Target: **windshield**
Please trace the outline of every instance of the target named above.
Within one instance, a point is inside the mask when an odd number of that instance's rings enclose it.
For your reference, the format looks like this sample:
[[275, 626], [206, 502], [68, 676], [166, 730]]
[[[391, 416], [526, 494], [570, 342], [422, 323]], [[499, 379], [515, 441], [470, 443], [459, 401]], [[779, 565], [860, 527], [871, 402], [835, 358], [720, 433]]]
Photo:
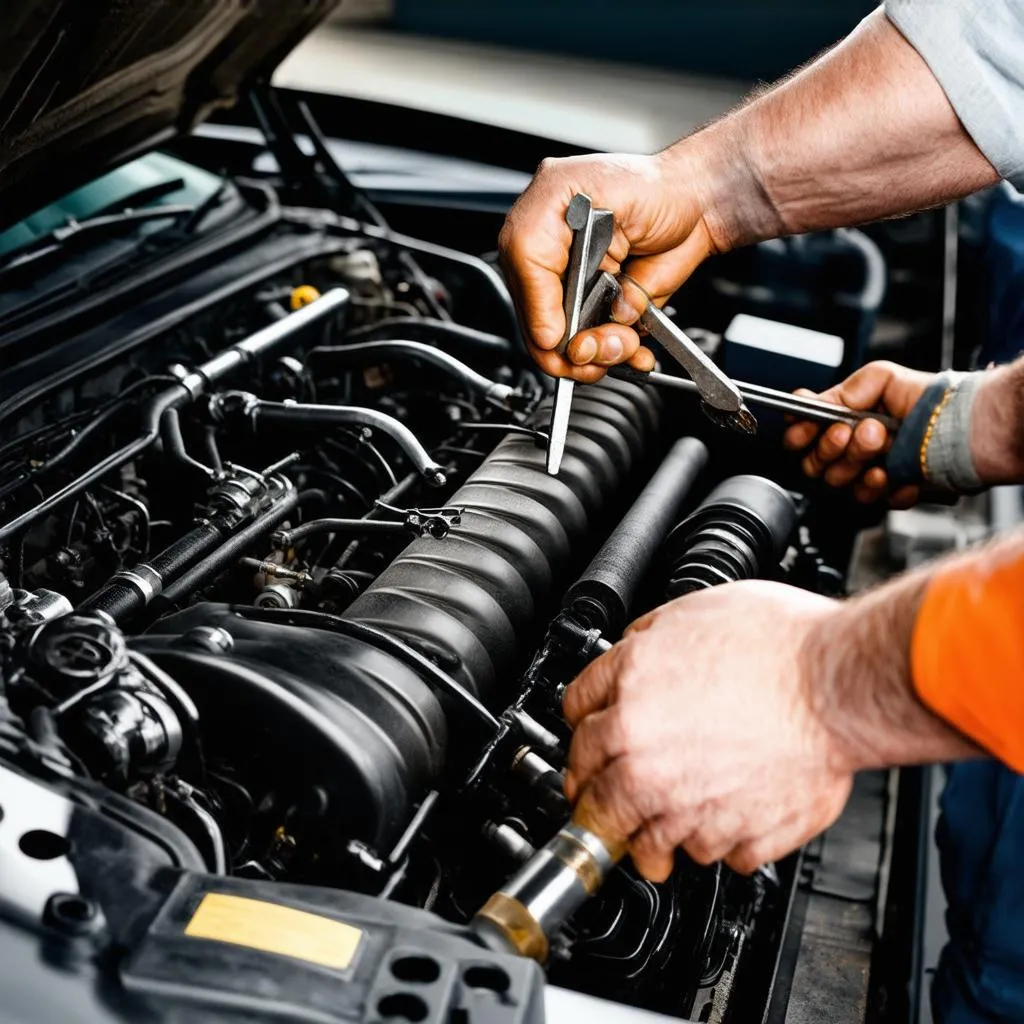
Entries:
[[[0, 257], [23, 248], [73, 220], [82, 221], [118, 204], [122, 200], [149, 189], [156, 189], [163, 183], [178, 180], [182, 183], [180, 187], [142, 205], [149, 206], [188, 204], [198, 206], [215, 194], [222, 183], [221, 178], [193, 165], [163, 153], [151, 152], [121, 167], [68, 194], [56, 202], [36, 212], [0, 234]], [[139, 223], [138, 232], [144, 233], [156, 229], [154, 223]]]

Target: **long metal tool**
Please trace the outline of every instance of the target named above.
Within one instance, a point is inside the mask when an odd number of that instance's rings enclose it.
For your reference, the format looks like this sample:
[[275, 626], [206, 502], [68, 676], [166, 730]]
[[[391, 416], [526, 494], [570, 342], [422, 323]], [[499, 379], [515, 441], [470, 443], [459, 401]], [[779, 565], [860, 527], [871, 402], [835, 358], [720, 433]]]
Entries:
[[[867, 419], [878, 420], [892, 434], [899, 429], [899, 421], [884, 413], [867, 410], [859, 410], [813, 398], [801, 396], [755, 384], [732, 381], [740, 394], [749, 404], [773, 409], [806, 420], [825, 425], [840, 423], [854, 426]], [[700, 395], [699, 386], [692, 380], [663, 373], [638, 371], [626, 366], [616, 366], [609, 371], [610, 376], [641, 385], [648, 385]]]
[[[563, 281], [563, 307], [565, 315], [565, 333], [556, 351], [563, 355], [570, 340], [577, 334], [584, 322], [581, 317], [584, 303], [599, 272], [600, 265], [608, 250], [614, 230], [614, 217], [611, 211], [594, 208], [590, 197], [581, 193], [573, 196], [566, 213], [566, 222], [574, 232], [567, 269]], [[545, 468], [550, 475], [557, 475], [564, 452], [574, 389], [574, 380], [561, 377], [557, 383], [551, 416]]]

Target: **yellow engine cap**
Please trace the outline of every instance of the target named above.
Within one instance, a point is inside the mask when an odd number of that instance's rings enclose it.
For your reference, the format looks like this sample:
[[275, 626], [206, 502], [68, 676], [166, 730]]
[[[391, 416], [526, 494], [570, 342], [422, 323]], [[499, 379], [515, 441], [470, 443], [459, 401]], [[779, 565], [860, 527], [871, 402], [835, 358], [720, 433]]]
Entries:
[[293, 289], [290, 296], [290, 307], [294, 311], [310, 304], [320, 298], [321, 293], [314, 286], [308, 285], [300, 285]]

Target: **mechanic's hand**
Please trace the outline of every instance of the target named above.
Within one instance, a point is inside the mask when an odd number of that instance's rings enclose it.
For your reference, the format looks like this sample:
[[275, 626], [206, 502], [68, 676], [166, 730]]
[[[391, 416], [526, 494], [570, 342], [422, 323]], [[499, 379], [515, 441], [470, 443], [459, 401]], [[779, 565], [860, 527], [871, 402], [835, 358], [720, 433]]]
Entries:
[[[713, 232], [701, 194], [700, 171], [683, 163], [678, 151], [672, 150], [654, 156], [600, 155], [544, 160], [533, 181], [507, 216], [499, 241], [500, 254], [533, 357], [544, 371], [555, 376], [570, 376], [589, 383], [603, 376], [607, 367], [627, 361], [639, 370], [652, 370], [654, 355], [640, 344], [639, 336], [631, 327], [642, 311], [644, 291], [660, 305], [667, 301], [706, 256], [729, 246]], [[571, 341], [565, 356], [552, 351], [561, 342], [565, 328], [562, 281], [573, 235], [564, 218], [572, 195], [581, 192], [590, 196], [596, 207], [608, 208], [615, 213], [616, 229], [603, 268], [613, 273], [624, 272], [642, 287], [621, 279], [624, 294], [613, 310], [614, 323], [581, 332]]]
[[[789, 449], [802, 450], [816, 441], [813, 449], [804, 457], [802, 464], [805, 473], [812, 477], [822, 476], [827, 483], [836, 487], [852, 486], [855, 497], [863, 503], [872, 503], [887, 494], [888, 480], [884, 468], [872, 464], [891, 448], [892, 438], [880, 421], [866, 419], [853, 428], [845, 424], [834, 424], [822, 432], [818, 425], [808, 422], [800, 422], [788, 428], [783, 441]], [[930, 374], [909, 369], [887, 361], [877, 361], [860, 368], [844, 381], [816, 397], [855, 409], [884, 411], [902, 421], [935, 377]], [[919, 487], [907, 486], [888, 496], [892, 507], [908, 507], [918, 500]], [[796, 393], [814, 397], [810, 391], [801, 390]]]
[[837, 611], [839, 603], [782, 584], [754, 581], [720, 586], [675, 600], [637, 621], [621, 642], [590, 665], [567, 689], [564, 700], [565, 719], [574, 727], [565, 792], [570, 801], [579, 801], [607, 835], [631, 836], [629, 849], [637, 869], [654, 882], [668, 878], [678, 845], [704, 865], [722, 859], [742, 873], [787, 854], [831, 825], [844, 806], [852, 784], [852, 762], [811, 702], [814, 680], [805, 666], [804, 641]]

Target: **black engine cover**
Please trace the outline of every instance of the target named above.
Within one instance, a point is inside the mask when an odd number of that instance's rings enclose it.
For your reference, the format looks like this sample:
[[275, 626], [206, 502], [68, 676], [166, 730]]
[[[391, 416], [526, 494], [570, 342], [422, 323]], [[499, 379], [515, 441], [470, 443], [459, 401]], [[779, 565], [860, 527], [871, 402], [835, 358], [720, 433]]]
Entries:
[[[451, 674], [484, 701], [502, 702], [495, 686], [521, 653], [524, 629], [537, 620], [540, 602], [558, 597], [570, 580], [564, 576], [571, 558], [589, 553], [588, 535], [600, 515], [627, 496], [622, 491], [645, 457], [659, 419], [658, 397], [630, 384], [606, 379], [598, 385], [577, 389], [561, 472], [556, 478], [545, 473], [544, 452], [529, 436], [508, 435], [448, 503], [463, 510], [462, 521], [444, 540], [424, 539], [412, 542], [346, 612], [344, 618], [374, 626], [429, 652], [438, 648], [459, 667]], [[530, 425], [546, 430], [551, 405], [543, 404]]]

